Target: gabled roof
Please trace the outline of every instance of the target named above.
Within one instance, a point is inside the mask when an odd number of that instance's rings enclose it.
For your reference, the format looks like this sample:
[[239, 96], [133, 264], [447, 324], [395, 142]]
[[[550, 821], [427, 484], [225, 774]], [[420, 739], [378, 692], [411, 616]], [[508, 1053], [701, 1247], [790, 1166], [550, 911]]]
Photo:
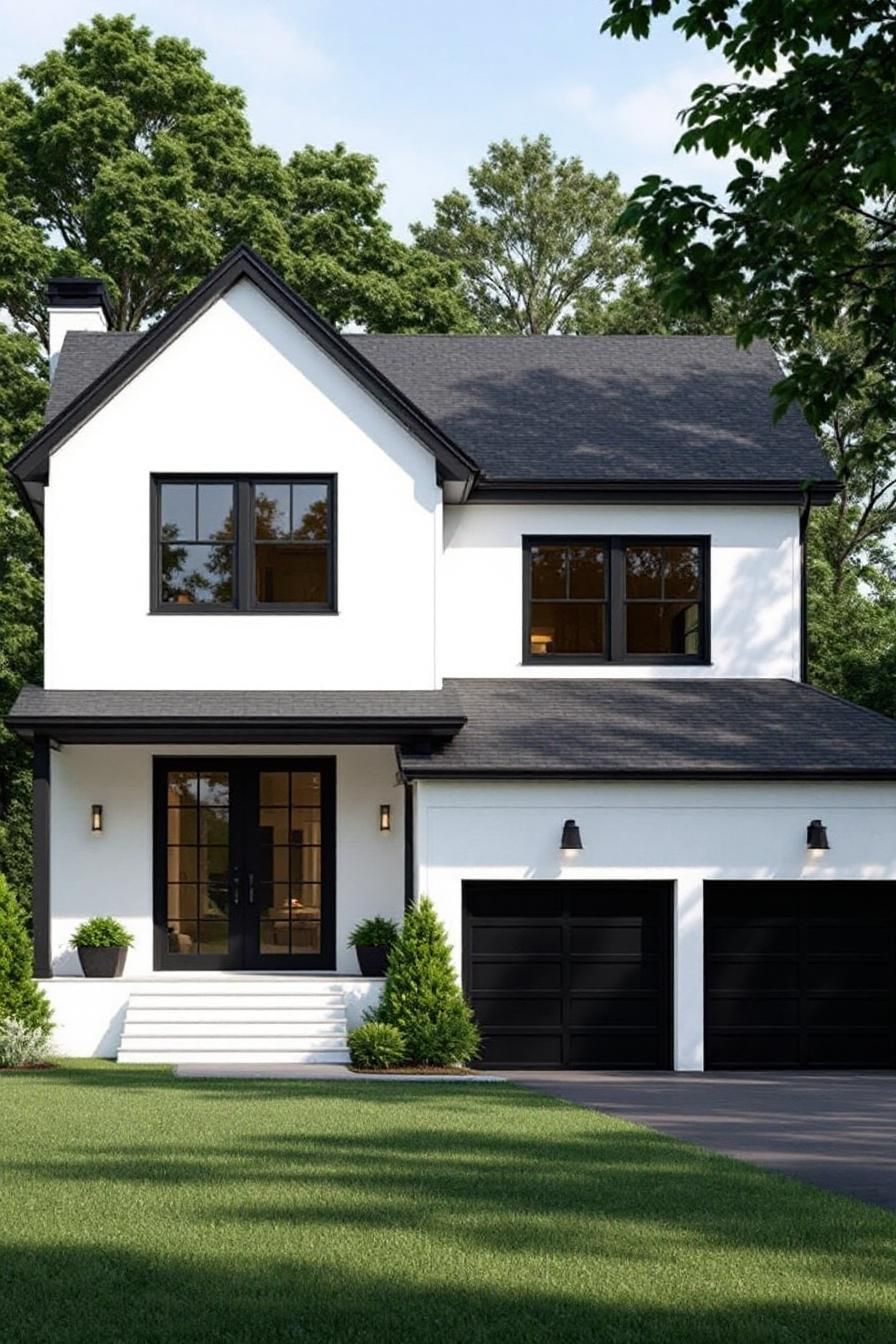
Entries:
[[[30, 507], [34, 510], [48, 476], [49, 456], [195, 320], [242, 279], [250, 280], [288, 317], [425, 446], [436, 458], [440, 479], [470, 482], [476, 475], [476, 464], [440, 429], [355, 348], [277, 275], [264, 260], [246, 246], [237, 247], [182, 301], [146, 333], [123, 344], [118, 333], [111, 337], [117, 358], [107, 365], [99, 347], [76, 341], [71, 349], [88, 350], [101, 370], [78, 389], [8, 465]], [[64, 386], [71, 386], [72, 374], [63, 370]], [[110, 341], [110, 334], [98, 335], [98, 342]]]
[[441, 479], [462, 481], [477, 499], [655, 500], [749, 502], [829, 502], [839, 486], [814, 434], [796, 408], [775, 423], [770, 391], [782, 374], [769, 344], [759, 340], [747, 351], [725, 336], [516, 336], [340, 335], [249, 249], [241, 246], [165, 318], [146, 333], [71, 333], [64, 340], [48, 405], [46, 426], [9, 465], [33, 506], [40, 493], [50, 453], [216, 299], [243, 277], [252, 281], [435, 454]]
[[400, 763], [406, 778], [728, 779], [891, 779], [896, 783], [896, 721], [803, 684], [784, 680], [676, 679], [527, 679], [445, 681], [445, 690], [455, 695], [467, 725], [436, 753], [401, 748]]

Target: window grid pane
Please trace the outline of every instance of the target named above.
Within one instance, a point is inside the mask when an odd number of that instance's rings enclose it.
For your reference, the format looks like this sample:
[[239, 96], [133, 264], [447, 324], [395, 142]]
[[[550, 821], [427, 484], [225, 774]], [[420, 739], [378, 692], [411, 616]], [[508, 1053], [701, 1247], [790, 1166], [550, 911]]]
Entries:
[[703, 558], [700, 546], [686, 543], [659, 544], [645, 543], [625, 547], [625, 573], [624, 622], [625, 654], [648, 658], [689, 657], [698, 658], [701, 654], [703, 591]]

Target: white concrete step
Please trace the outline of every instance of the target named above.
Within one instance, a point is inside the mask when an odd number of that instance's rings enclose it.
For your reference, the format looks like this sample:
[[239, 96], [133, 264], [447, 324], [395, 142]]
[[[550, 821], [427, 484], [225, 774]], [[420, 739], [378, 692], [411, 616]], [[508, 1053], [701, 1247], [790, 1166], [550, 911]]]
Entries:
[[198, 1050], [255, 1052], [260, 1051], [288, 1051], [295, 1048], [305, 1051], [328, 1050], [344, 1048], [344, 1033], [321, 1034], [283, 1037], [266, 1031], [257, 1035], [244, 1034], [216, 1035], [203, 1033], [186, 1036], [158, 1035], [133, 1035], [129, 1033], [122, 1039], [122, 1050], [136, 1049], [150, 1051], [194, 1051]]
[[345, 1025], [345, 1010], [342, 1004], [321, 1007], [307, 1006], [303, 1003], [301, 1007], [270, 1005], [244, 1007], [243, 1005], [209, 1006], [196, 1007], [140, 1004], [134, 1007], [133, 997], [127, 1009], [127, 1021], [134, 1024], [147, 1022], [160, 1023], [251, 1023], [274, 1022], [301, 1024], [331, 1022]]
[[310, 1040], [345, 1041], [346, 1022], [302, 1024], [298, 1030], [294, 1023], [267, 1022], [260, 1023], [206, 1022], [146, 1022], [134, 1023], [128, 1017], [125, 1024], [123, 1039], [129, 1042], [133, 1039], [167, 1039], [173, 1042], [182, 1038], [198, 1038], [212, 1043], [219, 1038], [245, 1040], [284, 1038], [293, 1041], [300, 1040], [304, 1043]]
[[275, 995], [237, 995], [209, 993], [203, 996], [187, 995], [171, 992], [164, 995], [145, 994], [141, 991], [132, 991], [129, 998], [129, 1008], [136, 1010], [232, 1011], [300, 1009], [304, 1011], [343, 1010], [344, 996], [340, 994], [296, 995], [286, 992]]
[[205, 1063], [263, 1064], [349, 1063], [348, 1049], [311, 1049], [255, 1050], [237, 1049], [179, 1048], [175, 1050], [169, 1046], [157, 1050], [140, 1047], [118, 1050], [118, 1063], [149, 1064]]
[[132, 985], [130, 993], [157, 997], [171, 994], [203, 997], [207, 995], [241, 996], [274, 996], [286, 993], [292, 996], [342, 995], [343, 991], [339, 983], [327, 978], [305, 977], [301, 978], [273, 975], [269, 978], [251, 977], [244, 981], [234, 978], [218, 977], [201, 980], [178, 976], [169, 978], [161, 976], [156, 980], [135, 980]]

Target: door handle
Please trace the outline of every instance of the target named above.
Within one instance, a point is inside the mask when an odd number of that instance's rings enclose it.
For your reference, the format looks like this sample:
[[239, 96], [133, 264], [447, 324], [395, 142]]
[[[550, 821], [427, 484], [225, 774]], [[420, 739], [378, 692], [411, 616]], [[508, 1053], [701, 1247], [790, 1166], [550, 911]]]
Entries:
[[240, 870], [238, 866], [234, 866], [231, 871], [231, 901], [234, 906], [239, 905], [240, 881]]
[[250, 905], [254, 904], [255, 894], [254, 888], [255, 884], [255, 877], [254, 872], [248, 872], [248, 901]]

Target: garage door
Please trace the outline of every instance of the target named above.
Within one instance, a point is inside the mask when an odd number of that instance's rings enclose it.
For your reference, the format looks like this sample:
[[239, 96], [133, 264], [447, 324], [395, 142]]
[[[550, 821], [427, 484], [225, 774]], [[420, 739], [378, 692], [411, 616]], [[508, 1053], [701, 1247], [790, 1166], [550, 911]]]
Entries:
[[896, 883], [807, 881], [799, 883], [707, 883], [705, 887], [705, 1053], [707, 1068], [887, 1068], [896, 1066]]
[[464, 982], [483, 1035], [482, 1064], [493, 1067], [669, 1068], [671, 1051], [670, 963], [671, 886], [665, 883], [530, 882], [464, 884]]

